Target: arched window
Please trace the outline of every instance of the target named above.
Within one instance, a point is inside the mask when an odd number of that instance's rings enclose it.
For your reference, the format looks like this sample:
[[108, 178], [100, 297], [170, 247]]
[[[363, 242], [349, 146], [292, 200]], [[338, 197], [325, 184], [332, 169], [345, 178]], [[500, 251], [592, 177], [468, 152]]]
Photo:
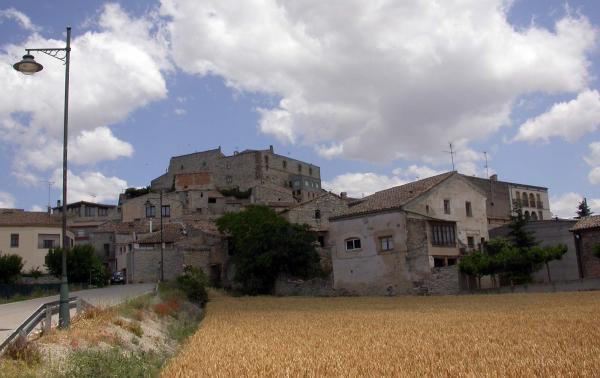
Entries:
[[517, 205], [520, 206], [521, 204], [521, 198], [520, 193], [521, 192], [517, 191], [515, 196]]
[[539, 220], [543, 220], [543, 213], [542, 211], [538, 211], [538, 218]]
[[522, 206], [524, 207], [528, 207], [529, 205], [529, 203], [527, 193], [522, 193]]
[[530, 215], [529, 211], [525, 211], [524, 214], [524, 218], [528, 220], [530, 219]]
[[532, 220], [538, 220], [538, 217], [536, 212], [534, 210], [533, 212], [532, 210], [531, 215]]
[[529, 199], [530, 207], [536, 207], [536, 203], [535, 198], [533, 193], [530, 193], [529, 195]]
[[321, 219], [321, 213], [319, 209], [315, 210], [314, 214], [314, 218], [317, 219]]

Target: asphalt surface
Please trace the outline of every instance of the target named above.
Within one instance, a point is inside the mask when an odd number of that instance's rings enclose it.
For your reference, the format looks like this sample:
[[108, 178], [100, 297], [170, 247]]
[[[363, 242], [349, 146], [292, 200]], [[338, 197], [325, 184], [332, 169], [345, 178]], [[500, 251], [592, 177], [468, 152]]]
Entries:
[[[108, 307], [116, 305], [125, 301], [130, 298], [135, 297], [150, 292], [154, 289], [155, 284], [130, 284], [128, 285], [116, 285], [95, 289], [77, 291], [68, 293], [70, 297], [78, 296], [92, 305], [98, 307]], [[50, 296], [0, 305], [0, 343], [7, 337], [24, 321], [43, 304], [49, 302], [59, 300], [59, 295]]]

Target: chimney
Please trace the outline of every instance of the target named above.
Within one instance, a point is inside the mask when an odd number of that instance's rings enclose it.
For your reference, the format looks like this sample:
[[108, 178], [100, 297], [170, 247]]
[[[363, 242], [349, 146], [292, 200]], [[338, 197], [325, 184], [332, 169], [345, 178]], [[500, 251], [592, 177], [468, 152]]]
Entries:
[[347, 192], [341, 192], [340, 195], [341, 198], [343, 199], [347, 199]]
[[498, 175], [496, 174], [492, 174], [494, 175], [491, 175], [489, 179], [493, 181], [498, 181]]
[[57, 207], [60, 208], [61, 206], [61, 200], [57, 200]]
[[270, 145], [269, 148], [270, 152], [273, 153], [274, 153], [274, 150], [273, 145]]

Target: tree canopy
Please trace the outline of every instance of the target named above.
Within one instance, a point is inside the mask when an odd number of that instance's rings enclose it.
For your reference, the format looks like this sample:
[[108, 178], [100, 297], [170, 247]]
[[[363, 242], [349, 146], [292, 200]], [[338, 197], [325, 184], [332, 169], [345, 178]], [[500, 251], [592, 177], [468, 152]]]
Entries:
[[587, 203], [587, 199], [583, 198], [581, 202], [578, 204], [577, 217], [575, 218], [579, 219], [588, 216], [592, 215], [593, 213]]
[[[90, 283], [94, 285], [101, 286], [106, 285], [108, 278], [108, 274], [104, 266], [97, 255], [92, 245], [78, 245], [68, 250], [67, 259], [67, 265], [68, 281], [78, 283]], [[51, 274], [60, 278], [62, 271], [62, 248], [49, 249], [49, 251], [45, 258], [45, 264]]]
[[14, 254], [5, 254], [0, 256], [0, 283], [11, 283], [15, 281], [18, 277], [23, 267], [23, 261], [21, 256]]
[[307, 278], [320, 273], [320, 258], [315, 248], [316, 238], [307, 225], [291, 224], [281, 217], [268, 207], [256, 205], [251, 205], [241, 212], [227, 214], [217, 220], [217, 225], [220, 231], [230, 235], [231, 250], [233, 254], [232, 258], [235, 268], [234, 281], [239, 284], [242, 292], [248, 294], [271, 294], [277, 277], [282, 274], [303, 278]]

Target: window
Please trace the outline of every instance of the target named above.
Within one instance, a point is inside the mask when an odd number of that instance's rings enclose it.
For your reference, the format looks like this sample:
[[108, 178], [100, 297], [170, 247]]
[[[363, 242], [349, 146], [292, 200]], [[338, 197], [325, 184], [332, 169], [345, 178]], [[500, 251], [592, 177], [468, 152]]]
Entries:
[[58, 234], [39, 234], [38, 237], [38, 248], [41, 249], [46, 249], [58, 247], [60, 246], [60, 235]]
[[283, 160], [285, 161], [282, 161], [282, 166], [285, 171], [287, 168], [287, 161]]
[[108, 259], [110, 250], [110, 245], [108, 244], [103, 244], [103, 246], [105, 257], [107, 257]]
[[426, 213], [429, 214], [429, 205], [426, 205]]
[[434, 267], [444, 267], [446, 264], [445, 258], [438, 257], [434, 257]]
[[529, 203], [527, 193], [523, 193], [522, 196], [522, 206], [527, 207], [529, 206]]
[[301, 183], [299, 180], [295, 180], [293, 184], [294, 186], [294, 188], [299, 188]]
[[154, 218], [156, 215], [156, 210], [155, 206], [147, 206], [146, 209], [146, 218]]
[[264, 157], [264, 161], [267, 166], [269, 163], [269, 157], [265, 155]]
[[162, 207], [162, 211], [161, 213], [162, 217], [170, 217], [170, 205], [163, 205]]
[[301, 174], [302, 170], [302, 165], [300, 164], [298, 164], [298, 172], [300, 172]]
[[450, 204], [450, 200], [449, 199], [445, 199], [444, 202], [444, 213], [447, 214], [451, 214]]
[[530, 193], [529, 195], [529, 199], [530, 207], [536, 207], [536, 203], [535, 198], [533, 193]]
[[98, 216], [107, 216], [108, 214], [108, 209], [106, 208], [98, 208]]
[[217, 202], [215, 197], [209, 197], [208, 199], [208, 203], [215, 203]]
[[532, 210], [531, 215], [532, 220], [536, 220], [538, 219], [537, 214], [534, 210], [533, 212]]
[[436, 224], [432, 224], [431, 230], [432, 234], [432, 245], [439, 246], [445, 246], [454, 247], [456, 243], [455, 242], [455, 229], [453, 224], [441, 223]]
[[313, 171], [312, 167], [309, 167], [309, 175], [312, 176], [313, 172]]
[[474, 237], [470, 236], [468, 236], [467, 239], [467, 244], [469, 248], [474, 248], [475, 244], [474, 246]]
[[19, 234], [11, 234], [10, 245], [10, 247], [14, 248], [18, 248], [19, 246]]
[[92, 207], [85, 207], [84, 214], [85, 217], [93, 217], [94, 215], [94, 208]]
[[83, 237], [87, 236], [85, 235], [85, 231], [84, 229], [81, 229], [77, 230], [77, 237]]
[[315, 210], [314, 214], [314, 218], [317, 219], [321, 219], [321, 213], [319, 209]]
[[466, 203], [465, 201], [466, 216], [468, 217], [472, 217], [472, 209], [471, 202], [467, 201]]
[[455, 258], [447, 258], [447, 265], [449, 266], [456, 265], [457, 259]]
[[361, 240], [357, 238], [353, 238], [351, 239], [347, 239], [346, 242], [346, 250], [349, 251], [358, 250], [356, 249], [361, 249]]
[[310, 182], [309, 181], [305, 181], [305, 185], [307, 188], [310, 184]]
[[379, 242], [381, 250], [382, 251], [388, 251], [393, 250], [394, 246], [393, 244], [393, 240], [392, 236], [385, 236], [379, 238]]
[[538, 218], [539, 220], [543, 220], [543, 215], [542, 211], [538, 211]]
[[518, 191], [516, 191], [516, 195], [515, 196], [517, 205], [521, 205], [521, 201], [520, 192]]
[[228, 175], [226, 177], [226, 182], [227, 184], [231, 184], [232, 182], [232, 176]]

